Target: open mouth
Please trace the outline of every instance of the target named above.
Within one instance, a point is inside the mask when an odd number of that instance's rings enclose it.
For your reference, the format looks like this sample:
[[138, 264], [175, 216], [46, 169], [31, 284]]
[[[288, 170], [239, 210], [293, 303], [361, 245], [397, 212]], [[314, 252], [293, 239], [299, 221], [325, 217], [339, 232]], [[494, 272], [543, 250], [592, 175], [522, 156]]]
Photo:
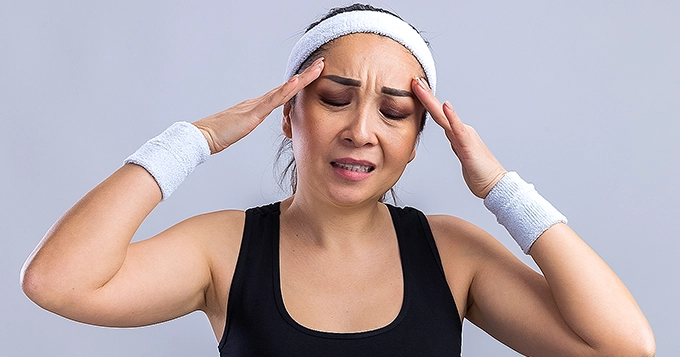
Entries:
[[365, 172], [367, 173], [372, 171], [376, 168], [374, 166], [366, 165], [354, 165], [346, 164], [335, 162], [331, 162], [331, 165], [345, 170], [356, 172]]

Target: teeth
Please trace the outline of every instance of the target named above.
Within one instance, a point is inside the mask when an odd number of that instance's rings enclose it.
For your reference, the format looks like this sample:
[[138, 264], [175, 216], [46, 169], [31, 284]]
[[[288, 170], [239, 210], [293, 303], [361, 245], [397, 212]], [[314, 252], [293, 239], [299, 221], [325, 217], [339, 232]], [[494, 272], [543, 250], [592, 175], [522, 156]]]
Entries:
[[356, 165], [350, 165], [339, 163], [335, 163], [335, 165], [343, 169], [356, 172], [368, 172], [372, 171], [372, 167], [370, 166]]

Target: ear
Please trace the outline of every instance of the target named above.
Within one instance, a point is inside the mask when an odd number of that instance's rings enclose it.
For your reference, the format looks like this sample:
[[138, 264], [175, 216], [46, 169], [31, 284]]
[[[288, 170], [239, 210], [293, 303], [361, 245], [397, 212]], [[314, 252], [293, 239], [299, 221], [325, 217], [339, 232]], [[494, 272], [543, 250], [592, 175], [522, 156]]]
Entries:
[[290, 101], [285, 103], [283, 107], [282, 130], [284, 134], [287, 138], [292, 138], [291, 116], [292, 112], [293, 106]]

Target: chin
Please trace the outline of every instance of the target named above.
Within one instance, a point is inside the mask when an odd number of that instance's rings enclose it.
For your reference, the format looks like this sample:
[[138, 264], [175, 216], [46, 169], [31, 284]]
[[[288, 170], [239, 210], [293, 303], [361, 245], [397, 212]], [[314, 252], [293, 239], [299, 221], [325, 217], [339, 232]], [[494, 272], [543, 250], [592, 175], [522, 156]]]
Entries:
[[339, 206], [351, 206], [364, 205], [370, 203], [378, 203], [383, 195], [384, 194], [379, 194], [362, 192], [362, 190], [352, 189], [346, 189], [330, 191], [329, 195], [330, 201]]

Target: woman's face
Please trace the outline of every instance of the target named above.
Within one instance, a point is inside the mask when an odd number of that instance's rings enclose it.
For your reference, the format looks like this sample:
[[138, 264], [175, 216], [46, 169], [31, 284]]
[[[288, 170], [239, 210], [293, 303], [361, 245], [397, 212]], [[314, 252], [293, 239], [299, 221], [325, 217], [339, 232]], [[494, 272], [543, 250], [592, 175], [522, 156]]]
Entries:
[[372, 34], [355, 34], [342, 37], [332, 42], [324, 53], [325, 66], [319, 78], [298, 94], [294, 104], [285, 105], [283, 128], [285, 135], [292, 138], [298, 174], [297, 194], [319, 196], [340, 205], [348, 205], [377, 200], [396, 183], [406, 166], [415, 156], [415, 148], [424, 109], [410, 89], [413, 76], [424, 76], [421, 66], [409, 51], [400, 44], [388, 38]]

